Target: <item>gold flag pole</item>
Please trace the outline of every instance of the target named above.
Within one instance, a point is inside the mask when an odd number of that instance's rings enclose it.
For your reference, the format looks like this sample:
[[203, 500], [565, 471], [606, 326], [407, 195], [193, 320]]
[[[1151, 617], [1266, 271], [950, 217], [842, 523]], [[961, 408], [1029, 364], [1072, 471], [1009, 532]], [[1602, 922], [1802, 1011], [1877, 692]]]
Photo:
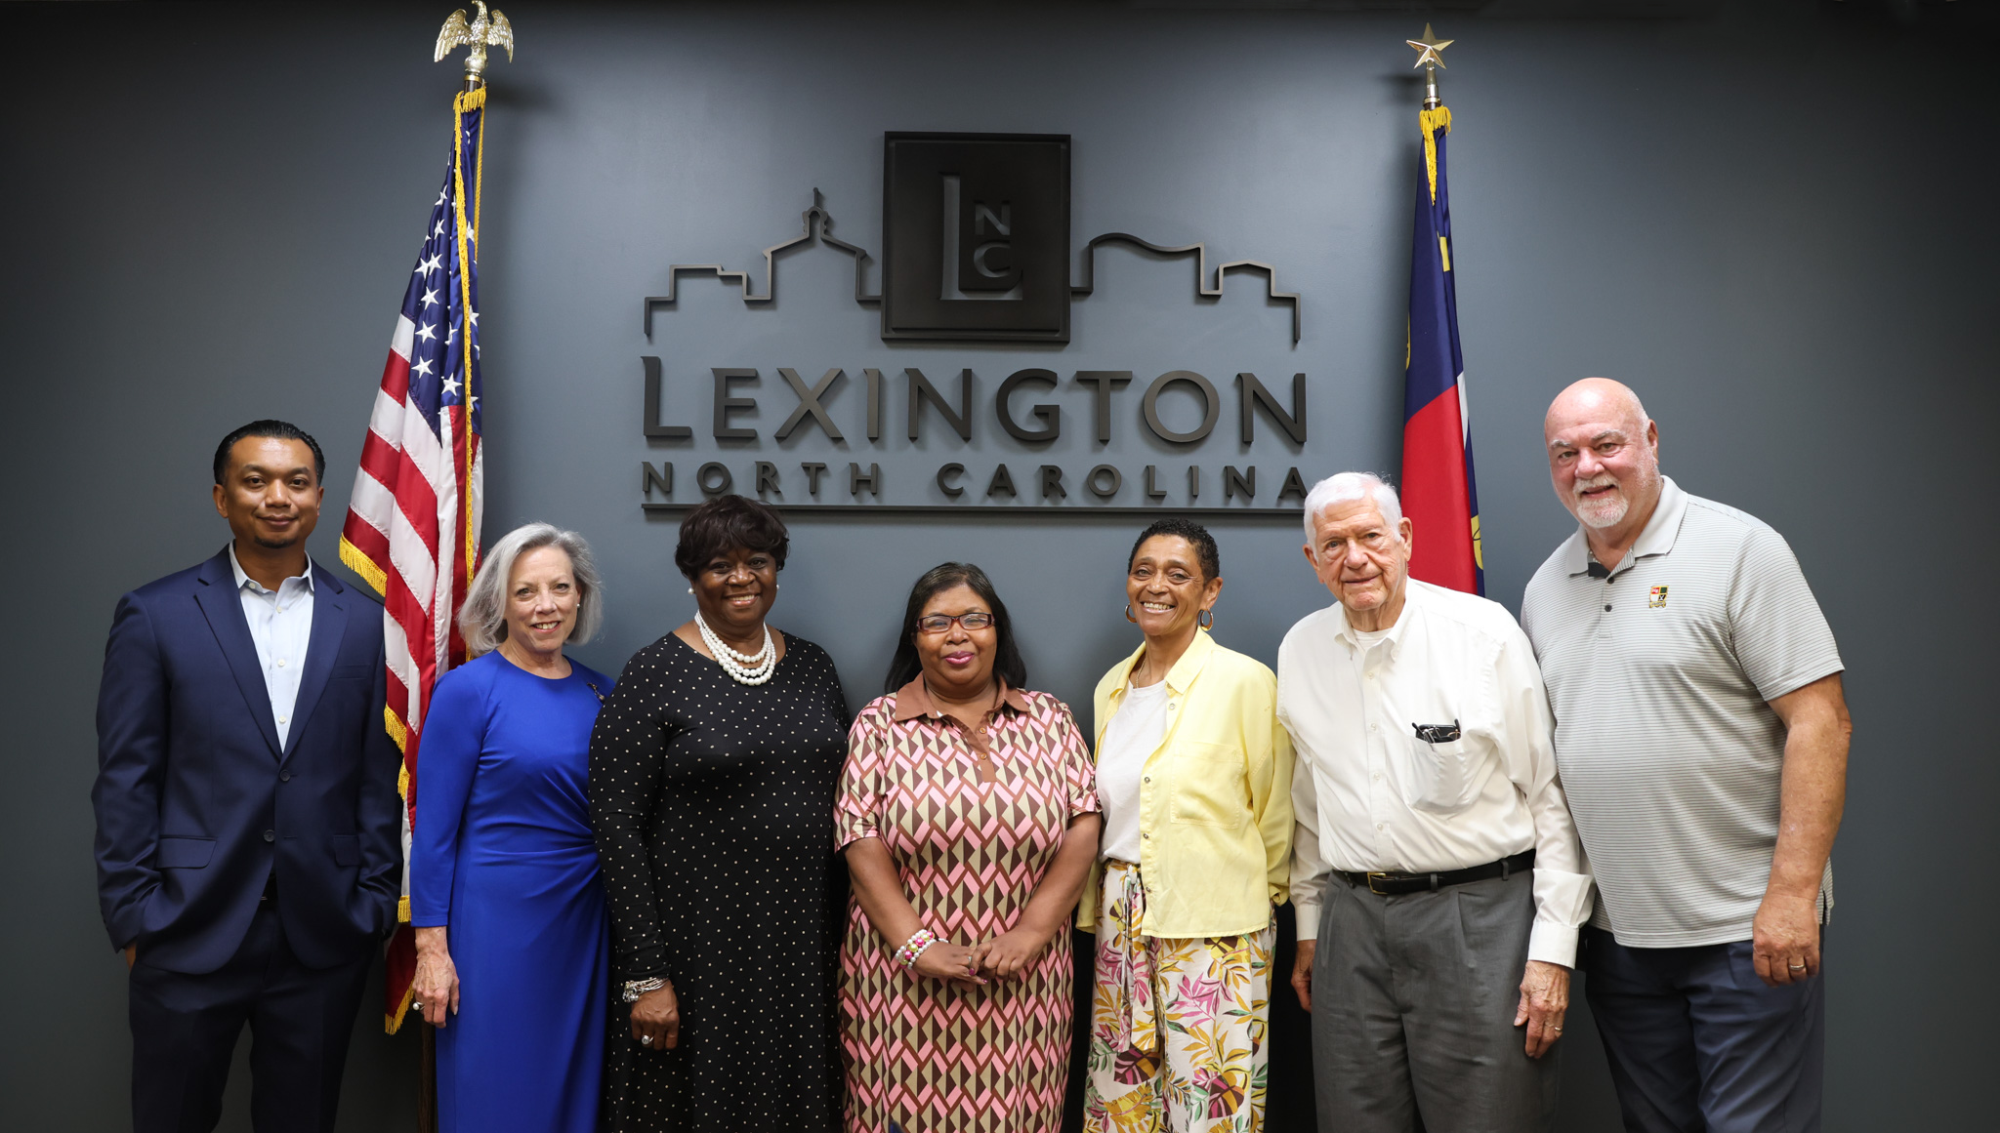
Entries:
[[[455, 10], [442, 25], [434, 50], [434, 62], [442, 61], [459, 46], [468, 47], [464, 71], [464, 84], [455, 100], [455, 113], [479, 102], [466, 97], [484, 90], [489, 47], [504, 47], [511, 62], [513, 56], [514, 40], [510, 22], [498, 9], [489, 12], [483, 0], [473, 0], [478, 16], [468, 22], [464, 9]], [[421, 1047], [417, 1123], [418, 1133], [437, 1133], [439, 1125], [436, 1085], [437, 1070], [435, 1029], [425, 1024], [421, 1029]], [[455, 136], [454, 146], [461, 144]]]
[[1420, 52], [1415, 66], [1426, 68], [1426, 92], [1423, 104], [1425, 110], [1434, 111], [1442, 105], [1438, 91], [1436, 73], [1445, 66], [1441, 58], [1441, 51], [1452, 44], [1454, 40], [1437, 40], [1428, 21], [1421, 40], [1406, 40], [1407, 44]]
[[[1440, 53], [1455, 40], [1437, 40], [1428, 21], [1421, 40], [1406, 40], [1407, 45], [1421, 52], [1415, 65], [1426, 68], [1426, 92], [1419, 118], [1422, 135], [1426, 171], [1432, 202], [1436, 199], [1438, 178], [1437, 139], [1439, 130], [1449, 134], [1451, 123], [1451, 112], [1444, 107], [1437, 86], [1436, 72], [1444, 67]], [[1441, 250], [1447, 270], [1449, 270], [1449, 254], [1440, 237]]]

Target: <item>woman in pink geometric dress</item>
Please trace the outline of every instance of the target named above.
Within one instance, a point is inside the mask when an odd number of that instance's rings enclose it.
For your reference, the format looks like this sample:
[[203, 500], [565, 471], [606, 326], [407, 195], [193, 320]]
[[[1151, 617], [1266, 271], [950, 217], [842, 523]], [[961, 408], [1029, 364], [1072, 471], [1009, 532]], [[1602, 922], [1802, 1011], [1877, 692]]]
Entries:
[[909, 1133], [1055, 1133], [1060, 1127], [1070, 1049], [1073, 971], [1068, 926], [1098, 844], [1099, 820], [1091, 757], [1067, 706], [1051, 695], [1024, 690], [1025, 672], [1003, 605], [978, 567], [948, 562], [924, 575], [912, 593], [885, 694], [856, 717], [836, 805], [836, 838], [845, 851], [855, 889], [842, 951], [841, 1011], [848, 1091], [845, 1127], [851, 1133], [884, 1133], [892, 1120]]

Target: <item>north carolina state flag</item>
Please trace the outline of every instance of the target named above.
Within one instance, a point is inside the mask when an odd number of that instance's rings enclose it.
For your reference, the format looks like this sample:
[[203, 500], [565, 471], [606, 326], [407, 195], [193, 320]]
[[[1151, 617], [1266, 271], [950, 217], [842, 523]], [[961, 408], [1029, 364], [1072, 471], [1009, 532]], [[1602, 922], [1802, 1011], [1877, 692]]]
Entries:
[[1418, 186], [1414, 224], [1407, 348], [1404, 446], [1400, 495], [1403, 507], [1415, 529], [1411, 576], [1437, 585], [1483, 595], [1483, 565], [1464, 372], [1457, 325], [1446, 173], [1446, 140], [1452, 120], [1448, 108], [1421, 111], [1420, 122], [1424, 138], [1425, 176]]

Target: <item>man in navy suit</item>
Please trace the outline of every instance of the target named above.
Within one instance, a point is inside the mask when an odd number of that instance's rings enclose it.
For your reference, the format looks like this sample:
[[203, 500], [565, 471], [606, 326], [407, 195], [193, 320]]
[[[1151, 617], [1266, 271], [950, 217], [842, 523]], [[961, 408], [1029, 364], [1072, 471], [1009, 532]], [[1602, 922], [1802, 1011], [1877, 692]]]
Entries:
[[384, 726], [384, 644], [381, 607], [310, 562], [304, 549], [323, 502], [324, 457], [314, 439], [285, 422], [263, 420], [234, 431], [216, 451], [214, 503], [235, 537], [215, 558], [124, 595], [117, 607], [107, 648], [97, 714], [100, 771], [93, 789], [100, 904], [112, 942], [128, 962], [135, 1133], [211, 1131], [217, 1123], [233, 1049], [246, 1022], [252, 1031], [253, 1124], [259, 1133], [332, 1130], [348, 1042], [371, 960], [395, 923], [400, 884], [398, 753]]

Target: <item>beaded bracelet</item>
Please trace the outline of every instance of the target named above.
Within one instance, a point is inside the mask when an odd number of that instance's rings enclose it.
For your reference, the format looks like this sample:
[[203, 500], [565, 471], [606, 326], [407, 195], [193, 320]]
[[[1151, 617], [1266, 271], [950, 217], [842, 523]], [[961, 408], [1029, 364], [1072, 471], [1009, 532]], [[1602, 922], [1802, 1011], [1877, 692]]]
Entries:
[[899, 948], [895, 955], [896, 961], [907, 970], [913, 970], [919, 956], [931, 945], [938, 943], [938, 938], [928, 929], [920, 928]]
[[664, 978], [655, 977], [646, 979], [626, 981], [623, 986], [621, 998], [625, 1003], [635, 1003], [642, 996], [665, 987], [667, 982]]

